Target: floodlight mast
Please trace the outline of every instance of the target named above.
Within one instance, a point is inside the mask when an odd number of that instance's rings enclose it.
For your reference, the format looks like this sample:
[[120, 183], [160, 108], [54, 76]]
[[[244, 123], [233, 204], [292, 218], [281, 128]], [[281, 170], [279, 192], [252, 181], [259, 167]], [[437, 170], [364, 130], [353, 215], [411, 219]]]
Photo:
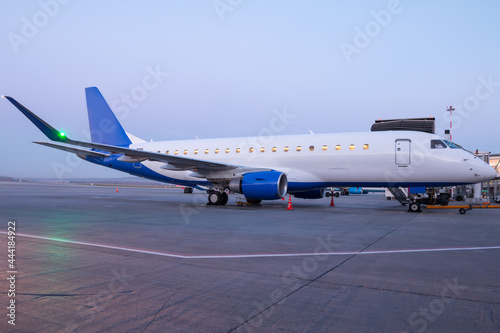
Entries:
[[455, 107], [454, 109], [452, 106], [448, 106], [450, 107], [446, 110], [450, 112], [450, 141], [452, 141], [452, 112], [455, 111]]

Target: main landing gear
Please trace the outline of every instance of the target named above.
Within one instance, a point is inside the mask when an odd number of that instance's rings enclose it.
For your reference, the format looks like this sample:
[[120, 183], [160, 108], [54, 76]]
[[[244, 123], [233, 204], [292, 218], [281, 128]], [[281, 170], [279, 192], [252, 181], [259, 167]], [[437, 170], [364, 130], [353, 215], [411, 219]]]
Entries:
[[211, 190], [209, 191], [208, 192], [208, 205], [223, 205], [227, 204], [228, 200], [228, 195], [226, 192], [222, 191]]
[[258, 199], [246, 199], [249, 204], [252, 205], [258, 205], [260, 204], [262, 200]]
[[[207, 190], [208, 196], [208, 201], [207, 205], [218, 205], [222, 206], [227, 204], [229, 197], [228, 199], [228, 195], [225, 191], [215, 190], [209, 190], [208, 192]], [[247, 203], [251, 205], [258, 205], [260, 204], [262, 200], [258, 199], [246, 199]]]

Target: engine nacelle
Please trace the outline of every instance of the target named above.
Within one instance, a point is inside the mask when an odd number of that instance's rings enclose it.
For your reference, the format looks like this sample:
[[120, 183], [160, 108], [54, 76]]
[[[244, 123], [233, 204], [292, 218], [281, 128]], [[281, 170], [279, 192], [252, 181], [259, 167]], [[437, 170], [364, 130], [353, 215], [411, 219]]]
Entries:
[[271, 200], [280, 199], [286, 195], [287, 191], [288, 183], [286, 175], [284, 173], [276, 171], [261, 171], [259, 172], [254, 172], [245, 174], [240, 178], [231, 180], [229, 184], [229, 189], [234, 192], [241, 193], [248, 199], [267, 200]]
[[325, 189], [317, 189], [313, 190], [297, 192], [292, 193], [296, 198], [311, 199], [318, 199], [323, 198], [325, 193]]

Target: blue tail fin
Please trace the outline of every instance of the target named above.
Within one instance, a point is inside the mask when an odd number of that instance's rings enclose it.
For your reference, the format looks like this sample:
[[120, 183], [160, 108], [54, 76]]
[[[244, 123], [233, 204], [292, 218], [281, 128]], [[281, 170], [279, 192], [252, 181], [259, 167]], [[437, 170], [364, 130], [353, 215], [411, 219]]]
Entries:
[[120, 146], [124, 146], [128, 147], [131, 143], [131, 142], [121, 125], [100, 92], [97, 87], [90, 87], [85, 89], [87, 106], [91, 136], [91, 142]]

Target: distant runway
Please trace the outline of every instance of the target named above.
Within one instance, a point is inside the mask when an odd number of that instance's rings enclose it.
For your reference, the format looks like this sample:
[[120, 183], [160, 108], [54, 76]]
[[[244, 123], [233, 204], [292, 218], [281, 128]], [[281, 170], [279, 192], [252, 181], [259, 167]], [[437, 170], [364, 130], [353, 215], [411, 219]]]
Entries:
[[16, 221], [16, 327], [8, 325], [9, 281], [1, 278], [0, 291], [4, 312], [0, 324], [0, 331], [41, 332], [258, 332], [282, 331], [301, 332], [420, 332], [467, 331], [498, 332], [500, 327], [500, 214], [495, 210], [474, 210], [462, 216], [455, 210], [425, 211], [419, 214], [408, 213], [399, 203], [388, 201], [380, 194], [357, 195], [335, 198], [335, 207], [329, 207], [330, 199], [311, 200], [293, 199], [294, 210], [286, 211], [286, 201], [270, 201], [256, 207], [239, 207], [234, 204], [236, 196], [231, 196], [228, 206], [206, 206], [206, 193], [183, 194], [181, 189], [118, 187], [80, 185], [0, 182], [0, 216], [4, 226], [0, 231], [0, 248], [4, 250], [4, 276], [8, 277], [7, 248], [7, 221]]

